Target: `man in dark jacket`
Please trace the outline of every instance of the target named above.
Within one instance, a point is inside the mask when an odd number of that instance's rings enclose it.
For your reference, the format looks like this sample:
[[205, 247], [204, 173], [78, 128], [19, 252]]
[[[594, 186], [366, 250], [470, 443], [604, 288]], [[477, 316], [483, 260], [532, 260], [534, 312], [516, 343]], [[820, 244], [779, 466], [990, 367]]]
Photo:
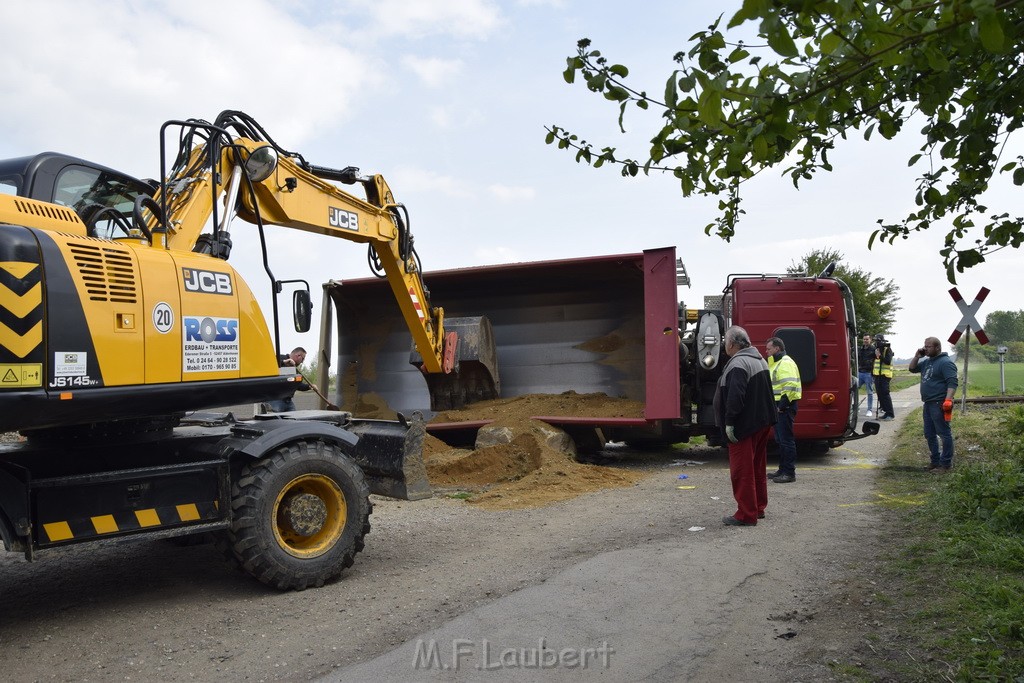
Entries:
[[[929, 471], [937, 473], [948, 472], [952, 466], [954, 443], [949, 421], [945, 418], [951, 417], [955, 392], [958, 386], [958, 370], [956, 365], [941, 348], [939, 338], [929, 337], [925, 340], [924, 347], [917, 350], [909, 366], [910, 373], [921, 373], [920, 392], [923, 403], [923, 418], [925, 439], [930, 452], [930, 462]], [[941, 452], [938, 446], [941, 440]]]
[[871, 335], [865, 334], [862, 341], [862, 346], [859, 351], [858, 356], [858, 390], [860, 386], [866, 386], [867, 396], [867, 411], [865, 416], [869, 418], [873, 417], [873, 409], [874, 387], [872, 373], [875, 357], [875, 350], [872, 337]]
[[714, 400], [717, 423], [728, 442], [730, 470], [733, 492], [738, 508], [734, 515], [723, 518], [724, 524], [732, 526], [755, 526], [759, 518], [763, 518], [767, 502], [766, 450], [770, 429], [776, 421], [776, 408], [768, 365], [758, 351], [752, 347], [749, 335], [742, 327], [734, 326], [725, 331], [725, 353], [730, 357], [719, 380]]

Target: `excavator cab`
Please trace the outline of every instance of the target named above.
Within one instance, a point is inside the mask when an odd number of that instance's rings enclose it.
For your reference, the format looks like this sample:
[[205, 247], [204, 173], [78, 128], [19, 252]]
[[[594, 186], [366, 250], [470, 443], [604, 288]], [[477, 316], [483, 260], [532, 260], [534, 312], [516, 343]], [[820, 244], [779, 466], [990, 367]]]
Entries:
[[133, 206], [139, 196], [152, 196], [155, 190], [152, 184], [106, 167], [71, 156], [52, 152], [46, 152], [37, 155], [0, 161], [0, 192], [20, 196], [70, 208], [77, 214], [86, 227], [88, 236], [104, 239], [116, 239], [130, 237]]

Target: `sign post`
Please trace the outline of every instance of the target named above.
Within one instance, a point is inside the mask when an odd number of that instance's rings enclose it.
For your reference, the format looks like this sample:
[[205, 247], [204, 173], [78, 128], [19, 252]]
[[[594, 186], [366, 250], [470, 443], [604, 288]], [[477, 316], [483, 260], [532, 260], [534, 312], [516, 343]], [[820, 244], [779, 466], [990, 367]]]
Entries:
[[955, 344], [966, 331], [964, 362], [964, 377], [961, 404], [961, 414], [966, 413], [970, 337], [973, 326], [975, 336], [981, 345], [988, 344], [987, 336], [976, 319], [976, 314], [990, 290], [984, 287], [980, 289], [978, 294], [972, 303], [968, 305], [955, 286], [948, 291], [962, 314], [962, 318], [948, 340], [951, 344]]

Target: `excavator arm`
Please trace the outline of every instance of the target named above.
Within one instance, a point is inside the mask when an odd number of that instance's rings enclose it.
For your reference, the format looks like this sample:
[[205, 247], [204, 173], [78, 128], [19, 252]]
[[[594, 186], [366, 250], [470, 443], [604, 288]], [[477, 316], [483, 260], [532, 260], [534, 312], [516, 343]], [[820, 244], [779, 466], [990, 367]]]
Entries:
[[[271, 224], [370, 245], [410, 332], [419, 356], [413, 360], [425, 374], [435, 411], [460, 406], [467, 402], [497, 397], [499, 388], [493, 338], [487, 318], [474, 317], [445, 320], [443, 308], [432, 305], [423, 281], [404, 210], [381, 175], [362, 176], [352, 166], [338, 170], [310, 165], [300, 155], [280, 149], [253, 120], [238, 112], [224, 112], [213, 126], [204, 122], [169, 122], [208, 133], [202, 136], [182, 135], [177, 161], [152, 202], [144, 202], [135, 223], [144, 223], [155, 246], [178, 250], [206, 250], [225, 259], [230, 252], [230, 225], [234, 216], [255, 225]], [[339, 187], [338, 183], [361, 185], [367, 198], [360, 198]], [[250, 137], [229, 134], [228, 127], [240, 129]], [[203, 235], [213, 220], [213, 234]]]

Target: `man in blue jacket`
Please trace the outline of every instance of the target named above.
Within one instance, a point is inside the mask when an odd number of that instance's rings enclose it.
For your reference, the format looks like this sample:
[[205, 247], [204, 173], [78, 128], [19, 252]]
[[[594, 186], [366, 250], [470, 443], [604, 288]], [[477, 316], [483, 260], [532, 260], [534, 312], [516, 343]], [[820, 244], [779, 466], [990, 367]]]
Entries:
[[729, 357], [719, 380], [714, 400], [716, 421], [728, 442], [730, 473], [733, 492], [738, 508], [736, 514], [722, 518], [724, 523], [731, 526], [755, 526], [759, 518], [763, 518], [767, 502], [766, 450], [770, 428], [776, 421], [777, 412], [768, 365], [757, 349], [752, 347], [748, 333], [742, 327], [732, 326], [726, 331], [724, 339], [725, 352]]
[[[950, 424], [946, 418], [952, 414], [953, 400], [958, 384], [957, 367], [946, 352], [941, 352], [941, 344], [938, 338], [930, 337], [925, 340], [924, 347], [917, 350], [909, 365], [909, 372], [921, 374], [920, 391], [923, 404], [923, 414], [924, 432], [930, 453], [930, 464], [929, 471], [936, 473], [948, 472], [952, 466], [954, 444]], [[941, 453], [938, 447], [941, 440]]]

